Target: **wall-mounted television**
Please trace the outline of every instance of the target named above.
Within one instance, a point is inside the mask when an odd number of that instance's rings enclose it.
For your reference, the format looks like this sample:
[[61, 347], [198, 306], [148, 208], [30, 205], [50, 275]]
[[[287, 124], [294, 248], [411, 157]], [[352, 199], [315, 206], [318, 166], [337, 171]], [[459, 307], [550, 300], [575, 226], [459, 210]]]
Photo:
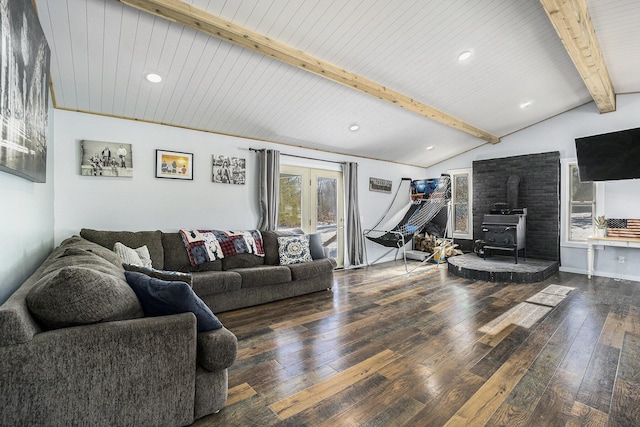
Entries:
[[577, 157], [580, 179], [582, 181], [598, 181], [632, 179], [640, 178], [640, 127], [621, 131], [579, 138], [575, 139]]

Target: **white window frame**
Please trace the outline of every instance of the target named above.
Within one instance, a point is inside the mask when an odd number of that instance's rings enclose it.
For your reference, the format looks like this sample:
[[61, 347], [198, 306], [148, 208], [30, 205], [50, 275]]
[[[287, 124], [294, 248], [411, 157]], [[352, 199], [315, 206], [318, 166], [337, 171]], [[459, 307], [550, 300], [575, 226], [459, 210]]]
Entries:
[[[586, 239], [585, 241], [569, 240], [570, 222], [570, 192], [571, 168], [572, 164], [577, 166], [577, 158], [570, 158], [568, 159], [561, 159], [562, 174], [561, 187], [561, 246], [579, 248], [586, 248], [587, 244]], [[604, 215], [604, 202], [605, 198], [604, 191], [604, 184], [600, 182], [595, 182], [595, 201], [595, 216]]]
[[[462, 169], [453, 169], [447, 171], [451, 178], [451, 187], [452, 191], [451, 198], [451, 208], [449, 222], [449, 227], [452, 233], [453, 238], [471, 240], [473, 239], [473, 179], [472, 168], [466, 168]], [[468, 175], [468, 207], [469, 211], [467, 229], [468, 229], [468, 233], [455, 232], [455, 209], [454, 205], [455, 195], [455, 184], [454, 186], [455, 175]]]

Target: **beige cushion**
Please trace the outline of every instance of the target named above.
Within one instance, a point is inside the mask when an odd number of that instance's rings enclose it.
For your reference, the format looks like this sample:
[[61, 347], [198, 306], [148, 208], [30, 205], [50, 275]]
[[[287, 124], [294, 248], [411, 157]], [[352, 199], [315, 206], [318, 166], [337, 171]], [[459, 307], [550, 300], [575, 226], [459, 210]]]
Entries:
[[130, 248], [120, 242], [116, 242], [114, 245], [113, 251], [121, 257], [123, 264], [127, 264], [149, 268], [153, 267], [150, 256], [149, 251], [146, 245], [140, 247], [136, 249]]

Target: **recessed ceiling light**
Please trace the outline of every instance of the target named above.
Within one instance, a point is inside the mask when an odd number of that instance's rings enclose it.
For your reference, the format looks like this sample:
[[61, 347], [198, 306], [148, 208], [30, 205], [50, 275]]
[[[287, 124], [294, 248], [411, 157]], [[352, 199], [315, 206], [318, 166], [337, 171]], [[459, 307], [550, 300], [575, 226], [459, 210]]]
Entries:
[[154, 83], [158, 83], [162, 81], [162, 77], [159, 75], [154, 73], [150, 73], [145, 76], [148, 81]]
[[427, 146], [426, 149], [427, 150], [431, 150], [435, 148], [433, 145], [429, 145], [431, 146]]
[[354, 124], [349, 127], [350, 132], [351, 131], [355, 131], [354, 132], [358, 130], [359, 130], [359, 125], [355, 124]]
[[521, 109], [525, 109], [532, 105], [533, 101], [525, 101], [521, 103], [520, 106]]
[[459, 54], [457, 59], [462, 62], [467, 60], [472, 56], [473, 52], [470, 50], [466, 50]]

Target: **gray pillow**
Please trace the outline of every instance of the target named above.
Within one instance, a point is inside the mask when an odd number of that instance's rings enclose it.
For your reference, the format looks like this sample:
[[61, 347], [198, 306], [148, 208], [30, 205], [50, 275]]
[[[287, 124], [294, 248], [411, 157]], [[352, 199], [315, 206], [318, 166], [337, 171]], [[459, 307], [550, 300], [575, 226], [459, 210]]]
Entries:
[[122, 320], [143, 317], [142, 308], [135, 294], [126, 281], [118, 277], [100, 272], [90, 268], [77, 266], [68, 266], [52, 272], [42, 277], [28, 293], [26, 298], [27, 306], [32, 315], [47, 329], [52, 329], [117, 320]]
[[322, 259], [326, 258], [323, 247], [322, 243], [321, 234], [319, 233], [309, 234], [309, 247], [312, 259], [315, 260]]
[[57, 258], [47, 260], [42, 271], [41, 277], [65, 267], [85, 267], [93, 270], [112, 275], [124, 280], [124, 275], [121, 260], [117, 266], [102, 257], [88, 250], [73, 247], [65, 249]]

